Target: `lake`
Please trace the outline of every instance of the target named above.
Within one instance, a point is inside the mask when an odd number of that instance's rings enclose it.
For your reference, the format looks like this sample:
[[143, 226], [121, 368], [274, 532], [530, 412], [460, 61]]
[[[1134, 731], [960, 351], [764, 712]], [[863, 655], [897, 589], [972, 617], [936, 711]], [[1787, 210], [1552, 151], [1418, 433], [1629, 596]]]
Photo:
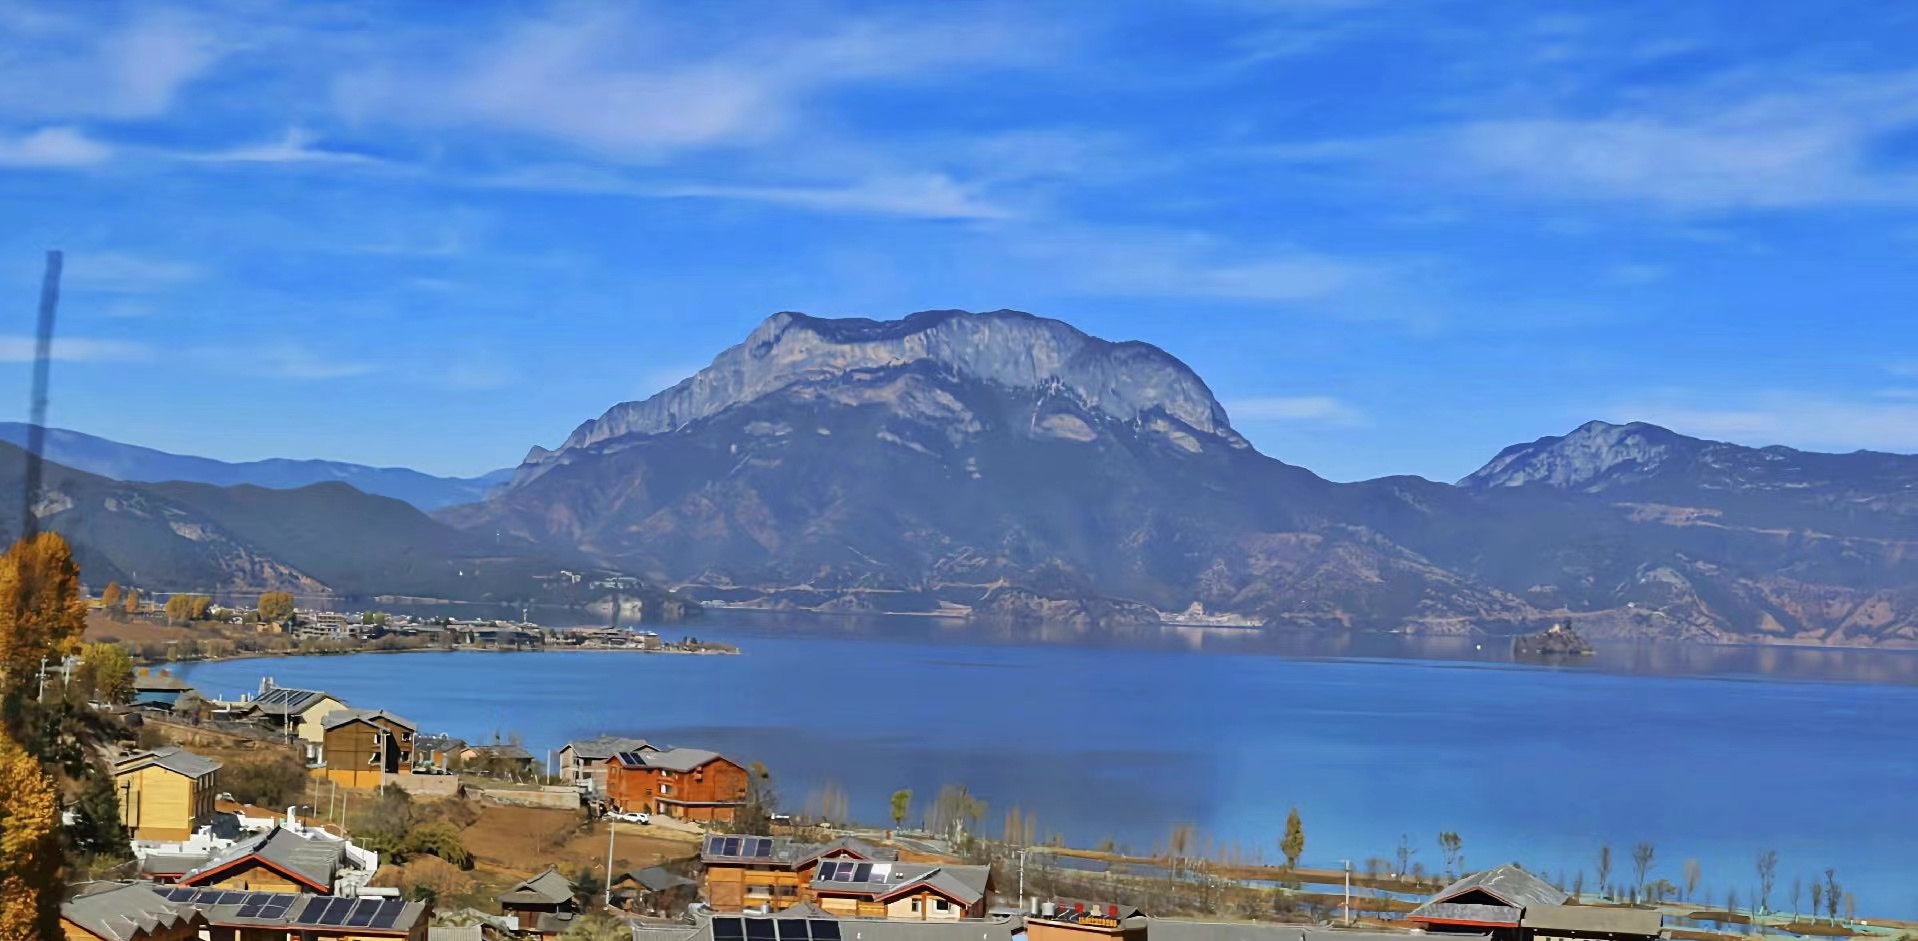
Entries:
[[943, 784], [963, 783], [990, 805], [981, 829], [995, 836], [1014, 805], [1078, 846], [1111, 839], [1137, 852], [1164, 846], [1175, 823], [1190, 823], [1219, 844], [1274, 861], [1288, 807], [1299, 806], [1306, 828], [1308, 865], [1390, 856], [1404, 833], [1429, 869], [1443, 866], [1436, 833], [1458, 831], [1467, 867], [1517, 861], [1541, 872], [1594, 875], [1600, 845], [1613, 847], [1612, 882], [1629, 882], [1631, 847], [1650, 840], [1658, 852], [1652, 875], [1680, 883], [1686, 858], [1701, 861], [1704, 889], [1752, 898], [1759, 852], [1779, 851], [1774, 907], [1787, 904], [1791, 880], [1833, 867], [1866, 916], [1918, 916], [1918, 734], [1918, 653], [1606, 644], [1592, 663], [1562, 668], [1515, 664], [1499, 643], [1464, 639], [1152, 629], [1121, 638], [1093, 638], [1063, 627], [1010, 633], [914, 618], [856, 620], [722, 613], [663, 633], [738, 643], [742, 656], [669, 656], [619, 652], [447, 652], [246, 660], [187, 665], [181, 673], [210, 695], [254, 690], [263, 674], [283, 685], [322, 688], [358, 706], [384, 708], [474, 742], [514, 734], [541, 754], [571, 739], [616, 732], [765, 762], [789, 809], [832, 782], [847, 790], [855, 818], [882, 823], [891, 792], [911, 787], [920, 814]]

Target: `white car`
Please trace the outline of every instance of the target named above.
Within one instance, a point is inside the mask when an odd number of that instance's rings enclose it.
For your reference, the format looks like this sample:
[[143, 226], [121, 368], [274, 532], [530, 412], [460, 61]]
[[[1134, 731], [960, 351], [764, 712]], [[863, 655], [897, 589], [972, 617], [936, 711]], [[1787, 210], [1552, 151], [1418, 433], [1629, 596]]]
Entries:
[[606, 815], [610, 820], [638, 824], [650, 824], [650, 814], [643, 811], [613, 811]]

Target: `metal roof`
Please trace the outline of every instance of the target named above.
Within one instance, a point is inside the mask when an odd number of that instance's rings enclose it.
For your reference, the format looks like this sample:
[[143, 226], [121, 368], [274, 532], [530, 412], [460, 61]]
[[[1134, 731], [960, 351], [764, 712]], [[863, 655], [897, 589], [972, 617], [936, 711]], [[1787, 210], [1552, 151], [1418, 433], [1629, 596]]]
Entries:
[[636, 883], [651, 891], [663, 891], [671, 888], [697, 885], [694, 881], [657, 866], [629, 871], [616, 877], [615, 885], [628, 881]]
[[[747, 937], [809, 938], [813, 941], [989, 941], [1011, 941], [1022, 925], [1017, 918], [999, 918], [983, 920], [921, 921], [843, 918], [813, 913], [804, 918], [781, 918], [775, 915], [701, 915], [695, 925], [658, 926], [635, 923], [632, 930], [633, 941], [715, 941], [714, 922], [728, 922], [733, 930], [722, 941], [743, 935]], [[757, 924], [753, 930], [739, 932], [739, 927]]]
[[165, 930], [200, 919], [199, 913], [190, 907], [176, 905], [146, 883], [115, 883], [88, 890], [61, 905], [61, 916], [89, 932], [109, 941], [132, 941], [135, 937]]
[[211, 925], [237, 928], [301, 929], [303, 935], [317, 929], [329, 934], [410, 934], [428, 908], [423, 902], [386, 897], [343, 897], [286, 893], [274, 893], [177, 886], [160, 890], [178, 905], [189, 906], [203, 914]]

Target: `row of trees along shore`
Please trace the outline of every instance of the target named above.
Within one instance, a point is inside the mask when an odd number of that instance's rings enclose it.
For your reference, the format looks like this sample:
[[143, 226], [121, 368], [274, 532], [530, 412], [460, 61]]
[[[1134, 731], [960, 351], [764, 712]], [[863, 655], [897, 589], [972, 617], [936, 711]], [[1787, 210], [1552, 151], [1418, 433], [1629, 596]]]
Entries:
[[[1652, 842], [1640, 842], [1620, 857], [1609, 844], [1598, 847], [1592, 871], [1525, 867], [1581, 901], [1632, 905], [1677, 904], [1695, 906], [1696, 919], [1741, 932], [1748, 929], [1753, 916], [1791, 916], [1787, 924], [1856, 919], [1856, 897], [1839, 882], [1835, 868], [1822, 866], [1809, 877], [1794, 874], [1788, 887], [1778, 885], [1780, 854], [1769, 848], [1755, 854], [1751, 883], [1742, 895], [1736, 887], [1719, 894], [1705, 882], [1705, 871], [1697, 858], [1684, 859], [1674, 880], [1660, 872], [1658, 851]], [[1161, 909], [1220, 915], [1233, 908], [1250, 917], [1311, 913], [1313, 907], [1298, 900], [1331, 897], [1301, 891], [1300, 864], [1308, 843], [1300, 810], [1293, 806], [1275, 843], [1279, 858], [1269, 864], [1261, 850], [1209, 840], [1190, 824], [1175, 824], [1164, 842], [1140, 853], [1109, 838], [1092, 851], [1109, 856], [1161, 862], [1168, 882], [1188, 884], [1184, 896], [1160, 898]], [[1042, 834], [1036, 816], [1015, 806], [1006, 811], [998, 840], [986, 839], [981, 826], [988, 805], [962, 784], [948, 784], [916, 819], [914, 792], [906, 788], [891, 794], [887, 813], [895, 831], [916, 820], [925, 831], [981, 862], [1006, 863], [1029, 847], [1066, 848], [1062, 835]], [[1443, 866], [1429, 869], [1418, 857], [1422, 849], [1403, 833], [1391, 854], [1354, 861], [1354, 908], [1388, 918], [1412, 907], [1408, 895], [1428, 893], [1468, 872], [1464, 839], [1456, 830], [1437, 833], [1433, 845]], [[844, 787], [830, 780], [809, 794], [794, 823], [801, 829], [850, 825], [849, 796]], [[766, 832], [778, 811], [778, 797], [766, 767], [752, 766], [748, 813], [737, 824], [741, 832]], [[1066, 891], [1094, 876], [1050, 865], [1046, 854], [1026, 854], [1027, 882], [1034, 889]], [[1281, 885], [1293, 891], [1234, 904], [1227, 883], [1258, 877], [1275, 868]], [[1127, 876], [1133, 893], [1154, 880]]]

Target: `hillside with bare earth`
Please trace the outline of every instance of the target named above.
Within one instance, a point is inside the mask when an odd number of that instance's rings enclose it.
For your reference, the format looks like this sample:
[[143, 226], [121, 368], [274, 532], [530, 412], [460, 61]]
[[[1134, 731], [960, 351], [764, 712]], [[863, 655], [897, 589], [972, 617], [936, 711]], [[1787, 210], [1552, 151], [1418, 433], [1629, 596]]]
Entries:
[[1239, 435], [1201, 378], [1159, 348], [1092, 338], [1063, 323], [1016, 312], [932, 311], [884, 322], [775, 315], [693, 377], [645, 401], [616, 405], [552, 449], [534, 448], [509, 485], [482, 502], [442, 511], [439, 518], [470, 531], [503, 533], [682, 587], [701, 598], [837, 611], [968, 610], [981, 617], [1135, 624], [1192, 604], [1254, 616], [1277, 628], [1519, 633], [1568, 618], [1586, 635], [1847, 643], [1918, 643], [1917, 458], [1880, 454], [1826, 455], [1698, 441], [1654, 426], [1589, 424], [1570, 434], [1508, 449], [1457, 486], [1407, 477], [1339, 485], [1260, 453]]

